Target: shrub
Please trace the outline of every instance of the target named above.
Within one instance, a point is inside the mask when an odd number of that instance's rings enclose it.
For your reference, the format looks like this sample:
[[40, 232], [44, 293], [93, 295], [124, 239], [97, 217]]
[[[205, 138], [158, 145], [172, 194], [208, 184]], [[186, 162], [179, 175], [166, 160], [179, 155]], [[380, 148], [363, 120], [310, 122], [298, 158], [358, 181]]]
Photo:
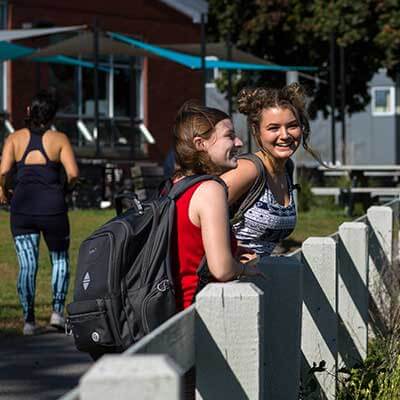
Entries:
[[312, 184], [311, 180], [304, 176], [300, 176], [298, 181], [300, 186], [300, 190], [298, 190], [297, 199], [298, 203], [298, 210], [302, 212], [306, 212], [308, 211], [317, 204], [315, 197], [311, 190]]
[[342, 369], [339, 372], [339, 392], [337, 398], [339, 400], [400, 400], [400, 346], [397, 342], [394, 349], [388, 338], [375, 338], [371, 343], [369, 354], [365, 361], [360, 365], [356, 366], [349, 371]]

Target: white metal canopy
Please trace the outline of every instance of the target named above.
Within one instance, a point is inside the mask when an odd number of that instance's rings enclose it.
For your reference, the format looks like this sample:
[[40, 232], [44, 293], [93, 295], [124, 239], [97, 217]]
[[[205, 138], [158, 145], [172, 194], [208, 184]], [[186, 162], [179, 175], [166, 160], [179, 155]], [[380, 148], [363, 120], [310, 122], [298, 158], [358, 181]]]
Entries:
[[18, 40], [32, 37], [48, 35], [57, 33], [61, 33], [71, 31], [75, 31], [84, 29], [88, 26], [84, 25], [80, 25], [79, 26], [59, 27], [53, 28], [49, 28], [25, 29], [0, 30], [0, 41]]

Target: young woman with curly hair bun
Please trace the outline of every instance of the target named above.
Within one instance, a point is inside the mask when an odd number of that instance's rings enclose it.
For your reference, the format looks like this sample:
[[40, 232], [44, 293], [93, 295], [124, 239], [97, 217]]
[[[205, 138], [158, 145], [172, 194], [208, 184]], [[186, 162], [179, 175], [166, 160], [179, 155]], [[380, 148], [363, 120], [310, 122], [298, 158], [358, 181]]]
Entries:
[[[261, 160], [267, 178], [263, 192], [251, 207], [244, 213], [242, 218], [234, 224], [233, 229], [240, 244], [254, 251], [260, 256], [270, 255], [278, 242], [289, 236], [296, 226], [296, 211], [293, 194], [293, 185], [287, 166], [291, 156], [295, 153], [300, 144], [319, 161], [318, 155], [309, 147], [310, 126], [306, 110], [306, 100], [304, 90], [297, 82], [279, 89], [260, 87], [252, 89], [243, 89], [239, 94], [237, 100], [239, 112], [247, 115], [248, 125], [260, 150], [254, 154]], [[258, 171], [254, 162], [247, 159], [239, 159], [237, 168], [226, 173], [222, 177], [229, 189], [229, 203], [236, 205], [241, 202], [253, 185], [258, 175]]]

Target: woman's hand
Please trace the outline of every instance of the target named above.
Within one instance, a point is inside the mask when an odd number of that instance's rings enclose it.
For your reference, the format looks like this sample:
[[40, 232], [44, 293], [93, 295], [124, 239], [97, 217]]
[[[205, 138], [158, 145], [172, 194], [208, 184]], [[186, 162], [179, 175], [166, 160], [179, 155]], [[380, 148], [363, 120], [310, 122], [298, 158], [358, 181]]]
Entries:
[[244, 254], [241, 259], [244, 264], [249, 267], [250, 266], [257, 266], [258, 262], [260, 261], [260, 257], [255, 253], [250, 253], [252, 254]]
[[8, 202], [7, 197], [6, 197], [3, 189], [0, 185], [0, 204], [3, 205], [7, 204]]
[[242, 271], [238, 277], [239, 279], [244, 276], [258, 276], [264, 279], [267, 279], [266, 275], [262, 272], [258, 265], [259, 260], [260, 262], [260, 258], [259, 256], [255, 254], [255, 255], [251, 254], [252, 258], [247, 260], [249, 261], [242, 261], [243, 268]]
[[235, 255], [235, 258], [241, 262], [244, 263], [246, 263], [258, 257], [256, 253], [252, 250], [247, 248], [240, 245], [237, 248]]

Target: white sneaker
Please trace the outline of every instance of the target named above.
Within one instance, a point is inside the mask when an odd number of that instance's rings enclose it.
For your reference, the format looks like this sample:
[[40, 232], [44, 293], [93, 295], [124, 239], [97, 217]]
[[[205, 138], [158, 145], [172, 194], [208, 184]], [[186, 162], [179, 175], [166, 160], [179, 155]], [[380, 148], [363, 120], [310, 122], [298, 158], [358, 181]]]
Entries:
[[37, 332], [37, 327], [35, 323], [25, 322], [23, 329], [23, 335], [28, 336], [35, 335]]
[[50, 325], [60, 330], [64, 330], [65, 328], [65, 319], [62, 314], [55, 311], [53, 311], [51, 315], [50, 321]]

